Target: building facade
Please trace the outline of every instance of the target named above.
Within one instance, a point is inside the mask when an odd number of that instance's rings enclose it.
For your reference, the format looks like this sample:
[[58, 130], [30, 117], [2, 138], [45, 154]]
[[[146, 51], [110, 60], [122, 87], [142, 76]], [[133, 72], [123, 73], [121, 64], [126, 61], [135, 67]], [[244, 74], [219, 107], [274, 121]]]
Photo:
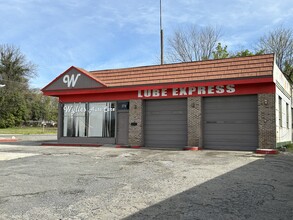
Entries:
[[196, 146], [205, 149], [238, 150], [255, 150], [259, 148], [275, 148], [279, 145], [292, 142], [291, 92], [291, 85], [275, 63], [275, 59], [273, 53], [264, 55], [193, 62], [150, 66], [108, 70], [90, 71], [75, 67], [71, 67], [41, 90], [46, 95], [59, 97], [58, 142], [63, 143], [85, 143], [114, 144], [136, 146], [168, 148], [181, 148], [187, 146]]

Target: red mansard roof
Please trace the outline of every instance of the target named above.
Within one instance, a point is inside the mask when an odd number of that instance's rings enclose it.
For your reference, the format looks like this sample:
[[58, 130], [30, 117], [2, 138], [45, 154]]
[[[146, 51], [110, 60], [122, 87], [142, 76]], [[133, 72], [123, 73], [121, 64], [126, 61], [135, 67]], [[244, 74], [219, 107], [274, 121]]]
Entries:
[[192, 62], [160, 65], [148, 66], [130, 68], [94, 71], [89, 72], [82, 70], [108, 87], [114, 87], [157, 84], [166, 83], [173, 83], [190, 82], [212, 80], [230, 79], [252, 77], [273, 76], [274, 60], [274, 54], [265, 54], [265, 55], [231, 58], [223, 59]]

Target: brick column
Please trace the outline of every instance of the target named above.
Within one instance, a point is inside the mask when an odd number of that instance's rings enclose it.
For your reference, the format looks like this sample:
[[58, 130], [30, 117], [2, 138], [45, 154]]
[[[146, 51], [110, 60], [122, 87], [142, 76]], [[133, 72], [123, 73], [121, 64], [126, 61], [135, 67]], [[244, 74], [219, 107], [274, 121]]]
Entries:
[[275, 148], [276, 146], [276, 117], [275, 98], [275, 94], [258, 94], [258, 142], [259, 148]]
[[[130, 100], [129, 113], [129, 137], [128, 141], [129, 145], [134, 146], [143, 146], [143, 100]], [[131, 125], [131, 123], [136, 123], [136, 125]]]
[[202, 147], [202, 97], [189, 97], [187, 100], [187, 120], [188, 126], [187, 124], [188, 136], [188, 146], [191, 146]]

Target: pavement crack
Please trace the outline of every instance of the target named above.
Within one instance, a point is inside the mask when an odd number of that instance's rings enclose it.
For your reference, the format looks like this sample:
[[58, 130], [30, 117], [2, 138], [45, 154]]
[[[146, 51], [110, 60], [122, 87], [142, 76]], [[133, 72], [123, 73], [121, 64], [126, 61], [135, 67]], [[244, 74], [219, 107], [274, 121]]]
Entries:
[[72, 190], [64, 190], [60, 192], [59, 193], [59, 194], [66, 195], [74, 195], [78, 194], [85, 193], [85, 190], [79, 189], [74, 189]]
[[115, 177], [101, 176], [95, 176], [95, 178], [106, 179], [117, 179], [121, 177]]
[[3, 199], [11, 197], [30, 197], [37, 196], [41, 194], [45, 194], [51, 191], [52, 190], [49, 190], [47, 191], [34, 192], [30, 193], [18, 194], [13, 194], [8, 196], [4, 196], [0, 197], [0, 199]]
[[88, 176], [100, 179], [117, 179], [122, 177], [118, 176], [96, 176], [96, 174], [92, 174], [94, 173], [90, 174], [79, 174], [79, 176], [83, 177], [87, 177]]

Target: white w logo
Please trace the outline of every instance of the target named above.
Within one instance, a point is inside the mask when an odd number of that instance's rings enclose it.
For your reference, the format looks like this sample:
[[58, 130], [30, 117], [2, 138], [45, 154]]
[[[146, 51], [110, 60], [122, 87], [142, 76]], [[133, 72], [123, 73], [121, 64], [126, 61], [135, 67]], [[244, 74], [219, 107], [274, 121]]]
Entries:
[[81, 74], [77, 74], [75, 78], [75, 75], [73, 74], [72, 73], [71, 78], [69, 75], [65, 75], [63, 78], [63, 82], [66, 84], [67, 82], [67, 86], [68, 88], [71, 87], [75, 87], [75, 85], [78, 79]]

